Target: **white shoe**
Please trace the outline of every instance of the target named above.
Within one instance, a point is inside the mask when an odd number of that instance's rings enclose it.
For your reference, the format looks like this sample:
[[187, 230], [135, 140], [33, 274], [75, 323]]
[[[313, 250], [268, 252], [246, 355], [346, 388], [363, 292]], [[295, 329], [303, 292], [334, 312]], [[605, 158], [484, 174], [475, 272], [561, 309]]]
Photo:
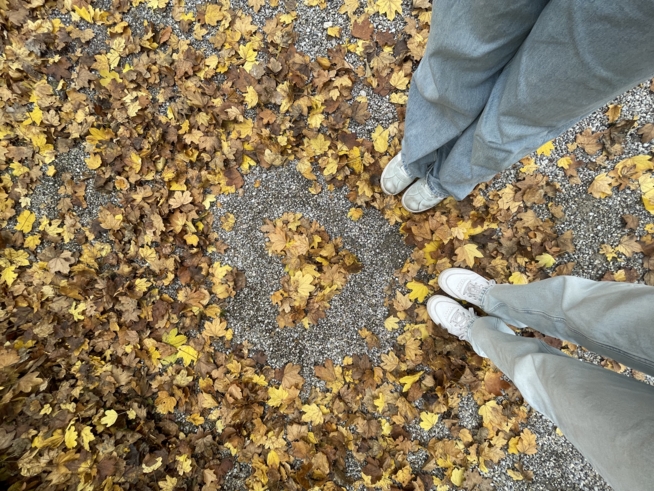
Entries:
[[436, 195], [430, 190], [426, 180], [423, 178], [414, 183], [404, 194], [402, 198], [402, 204], [405, 209], [412, 213], [419, 213], [434, 207], [446, 198], [446, 195]]
[[437, 295], [430, 297], [427, 303], [427, 310], [430, 317], [434, 322], [440, 325], [451, 334], [461, 339], [469, 342], [468, 331], [470, 326], [478, 317], [471, 307], [468, 311], [456, 301], [448, 297]]
[[461, 268], [450, 268], [445, 270], [439, 275], [438, 282], [441, 289], [452, 297], [468, 302], [481, 308], [483, 296], [489, 287], [496, 284], [494, 280], [488, 280], [473, 271]]
[[386, 166], [383, 171], [380, 182], [382, 189], [387, 195], [395, 195], [401, 192], [415, 180], [415, 178], [408, 175], [403, 166], [401, 158], [401, 152], [399, 152]]
[[[438, 284], [443, 291], [453, 297], [470, 303], [481, 308], [483, 297], [490, 287], [497, 283], [493, 280], [488, 280], [475, 272], [461, 268], [448, 268], [439, 275]], [[523, 323], [515, 321], [509, 322], [517, 328], [523, 328], [528, 326]]]

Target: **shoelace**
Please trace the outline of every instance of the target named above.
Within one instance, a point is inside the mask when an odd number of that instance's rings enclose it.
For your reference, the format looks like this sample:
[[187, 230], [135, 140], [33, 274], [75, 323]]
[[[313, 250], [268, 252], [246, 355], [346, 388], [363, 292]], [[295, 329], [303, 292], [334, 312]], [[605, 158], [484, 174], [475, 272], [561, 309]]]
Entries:
[[487, 289], [491, 286], [496, 284], [495, 280], [490, 280], [488, 284], [484, 285], [477, 283], [473, 281], [469, 281], [466, 285], [464, 289], [463, 294], [469, 298], [471, 298], [477, 302], [480, 302]]
[[473, 308], [468, 309], [470, 310], [457, 309], [451, 317], [450, 322], [460, 333], [458, 336], [461, 340], [467, 339], [467, 333], [469, 325], [476, 319], [476, 315]]

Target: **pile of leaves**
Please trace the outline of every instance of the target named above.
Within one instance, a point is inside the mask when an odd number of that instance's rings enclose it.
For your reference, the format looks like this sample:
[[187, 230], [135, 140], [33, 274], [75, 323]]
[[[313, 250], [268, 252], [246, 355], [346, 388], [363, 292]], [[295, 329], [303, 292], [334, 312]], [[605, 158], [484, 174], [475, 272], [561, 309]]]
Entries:
[[351, 252], [342, 248], [342, 239], [331, 240], [324, 228], [315, 221], [311, 222], [298, 213], [287, 213], [273, 221], [268, 220], [262, 229], [269, 241], [266, 245], [268, 252], [281, 258], [286, 274], [281, 280], [282, 288], [272, 294], [271, 301], [279, 307], [280, 314], [277, 318], [279, 327], [294, 326], [300, 322], [307, 328], [325, 316], [330, 300], [342, 290], [350, 275], [361, 270], [361, 264]]
[[[188, 9], [181, 0], [89, 2], [85, 0], [0, 0], [0, 479], [7, 489], [219, 489], [228, 481], [241, 481], [251, 490], [338, 489], [376, 486], [383, 489], [489, 489], [489, 481], [480, 474], [508, 454], [532, 455], [538, 449], [534, 434], [522, 428], [528, 413], [519, 394], [490, 364], [431, 322], [422, 303], [436, 288], [440, 270], [462, 264], [501, 282], [523, 283], [570, 272], [574, 264], [556, 262], [573, 249], [571, 232], [557, 237], [553, 224], [564, 212], [550, 202], [556, 190], [532, 160], [524, 160], [518, 181], [498, 191], [480, 187], [462, 203], [449, 200], [432, 212], [412, 216], [378, 187], [382, 169], [399, 149], [408, 84], [427, 42], [431, 4], [416, 0], [401, 33], [375, 29], [370, 16], [384, 15], [392, 21], [402, 9], [399, 0], [360, 3], [346, 0], [339, 11], [349, 17], [352, 37], [346, 40], [335, 26], [327, 34], [343, 42], [315, 61], [294, 49], [295, 2], [289, 2], [259, 27], [247, 14], [221, 1]], [[235, 344], [223, 314], [245, 283], [244, 274], [224, 262], [217, 227], [232, 228], [235, 216], [213, 217], [222, 195], [239, 193], [252, 166], [282, 166], [291, 160], [312, 184], [307, 192], [322, 193], [318, 172], [330, 188], [346, 186], [356, 220], [364, 206], [376, 207], [392, 224], [398, 223], [414, 252], [398, 274], [399, 286], [389, 291], [389, 317], [383, 328], [398, 332], [397, 343], [377, 367], [367, 354], [356, 354], [312, 368], [323, 384], [306, 387], [298, 365], [273, 368], [250, 343]], [[270, 251], [280, 256], [287, 274], [273, 300], [280, 306], [279, 326], [315, 323], [360, 264], [318, 225], [292, 213], [264, 225]], [[607, 194], [612, 186], [640, 185], [649, 210], [652, 202], [651, 161], [640, 157], [601, 179], [589, 192]], [[363, 139], [348, 129], [369, 119], [367, 96], [351, 94], [359, 83], [396, 105], [399, 120]], [[458, 402], [470, 392], [479, 406], [483, 427], [467, 430], [458, 423]], [[582, 135], [600, 143], [603, 154], [613, 159], [625, 126], [617, 122], [606, 135]], [[652, 252], [652, 229], [646, 236], [614, 248], [617, 253]], [[509, 472], [514, 479], [531, 479], [531, 472], [518, 462]], [[169, 25], [154, 25], [151, 13], [168, 15]], [[572, 177], [577, 160], [559, 162]], [[643, 138], [652, 139], [651, 124], [637, 129]], [[360, 331], [370, 346], [376, 345], [373, 331]], [[65, 162], [82, 153], [84, 168]], [[248, 4], [257, 13], [264, 3], [252, 0]], [[325, 7], [324, 1], [308, 0], [307, 5]], [[357, 58], [356, 66], [345, 60], [348, 53]], [[548, 214], [533, 210], [547, 204]]]

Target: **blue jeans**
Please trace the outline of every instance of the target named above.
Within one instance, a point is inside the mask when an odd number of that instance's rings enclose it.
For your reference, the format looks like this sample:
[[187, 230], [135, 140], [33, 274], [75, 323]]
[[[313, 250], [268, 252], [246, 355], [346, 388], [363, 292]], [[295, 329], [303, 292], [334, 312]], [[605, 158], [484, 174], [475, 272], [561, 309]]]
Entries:
[[414, 75], [410, 86], [402, 148], [402, 159], [408, 174], [418, 178], [426, 178], [433, 192], [450, 195], [459, 200], [467, 196], [477, 184], [487, 181], [601, 106], [654, 74], [654, 0], [473, 0], [435, 0], [429, 37], [425, 53]]
[[498, 285], [490, 287], [483, 298], [482, 307], [490, 316], [477, 319], [469, 329], [469, 339], [476, 352], [491, 359], [515, 384], [527, 402], [554, 422], [616, 491], [654, 491], [654, 387], [603, 368], [573, 358], [537, 339], [515, 336], [506, 323], [521, 322], [544, 334], [577, 344], [654, 377], [654, 288], [649, 286], [610, 282], [598, 282], [570, 276], [561, 276], [525, 285]]

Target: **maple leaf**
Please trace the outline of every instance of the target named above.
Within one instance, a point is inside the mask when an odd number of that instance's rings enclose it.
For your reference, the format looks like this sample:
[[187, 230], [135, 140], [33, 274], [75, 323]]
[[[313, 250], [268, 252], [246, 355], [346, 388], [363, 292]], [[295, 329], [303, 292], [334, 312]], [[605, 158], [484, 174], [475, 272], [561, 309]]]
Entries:
[[614, 104], [610, 104], [605, 114], [606, 114], [608, 118], [608, 122], [611, 123], [615, 122], [619, 118], [621, 111], [622, 107], [623, 106]]
[[363, 210], [360, 208], [350, 208], [350, 209], [347, 216], [353, 221], [358, 221], [363, 215]]
[[110, 410], [105, 410], [104, 413], [105, 415], [101, 418], [100, 423], [108, 427], [112, 426], [116, 421], [118, 417], [118, 413], [114, 410], [112, 409]]
[[279, 407], [289, 395], [288, 391], [282, 387], [277, 388], [273, 387], [269, 387], [268, 392], [269, 397], [268, 404], [273, 407]]
[[623, 236], [620, 240], [619, 244], [614, 250], [623, 254], [627, 257], [632, 257], [634, 253], [642, 252], [642, 247], [634, 236]]
[[159, 391], [157, 398], [154, 402], [156, 408], [158, 413], [163, 414], [167, 414], [172, 413], [177, 403], [175, 397], [170, 396], [167, 391]]
[[296, 387], [301, 388], [304, 382], [304, 378], [301, 376], [299, 374], [301, 367], [300, 365], [293, 365], [292, 363], [288, 363], [284, 369], [284, 372], [282, 380], [282, 387], [287, 389], [291, 387]]
[[608, 173], [602, 173], [597, 175], [594, 180], [591, 184], [588, 189], [588, 193], [592, 194], [596, 198], [600, 199], [612, 195], [612, 187], [614, 186], [613, 179], [606, 174]]
[[414, 374], [405, 376], [399, 379], [399, 383], [404, 384], [403, 387], [403, 392], [407, 392], [416, 381], [418, 381], [424, 372], [425, 371], [421, 371]]
[[408, 295], [409, 300], [416, 300], [419, 302], [423, 302], [425, 298], [429, 293], [429, 288], [422, 283], [415, 281], [411, 281], [406, 284], [407, 289], [411, 291]]
[[171, 209], [175, 209], [187, 204], [191, 203], [193, 200], [191, 193], [188, 191], [176, 191], [173, 197], [169, 198], [169, 202]]
[[453, 468], [450, 477], [450, 481], [456, 486], [460, 487], [462, 486], [465, 479], [464, 475], [465, 473], [465, 469], [461, 468]]
[[477, 244], [465, 244], [465, 245], [458, 247], [455, 251], [457, 255], [455, 265], [460, 265], [464, 263], [469, 267], [473, 267], [475, 258], [482, 258], [483, 254], [478, 250]]
[[548, 141], [536, 150], [537, 154], [539, 155], [550, 156], [553, 150], [554, 150], [554, 146], [552, 141]]
[[67, 448], [72, 449], [77, 446], [77, 442], [78, 434], [76, 430], [74, 425], [74, 421], [71, 421], [66, 430], [64, 440]]
[[426, 411], [420, 414], [420, 420], [421, 418], [420, 426], [423, 430], [428, 431], [435, 426], [438, 421], [439, 415], [431, 412]]
[[539, 255], [534, 258], [538, 261], [538, 265], [541, 267], [547, 268], [552, 267], [555, 263], [556, 261], [554, 257], [547, 253], [546, 253]]
[[385, 320], [384, 325], [385, 328], [390, 331], [397, 329], [399, 326], [398, 324], [399, 320], [398, 318], [394, 316], [390, 316]]
[[319, 407], [315, 404], [303, 405], [302, 410], [304, 414], [302, 417], [302, 421], [311, 423], [314, 425], [319, 425], [323, 424], [324, 420], [323, 414]]
[[511, 275], [508, 281], [512, 284], [518, 285], [527, 284], [528, 282], [528, 278], [522, 273], [518, 271], [511, 273]]
[[36, 218], [35, 214], [28, 210], [24, 210], [17, 218], [17, 222], [15, 228], [18, 232], [28, 233], [32, 230], [33, 224]]
[[0, 275], [0, 280], [10, 286], [12, 285], [18, 276], [18, 273], [15, 272], [16, 266], [11, 265], [3, 269]]
[[163, 336], [162, 339], [163, 342], [172, 346], [176, 348], [179, 348], [187, 342], [188, 338], [182, 334], [178, 334], [177, 328], [173, 328], [173, 329]]
[[381, 14], [385, 14], [390, 21], [394, 20], [396, 12], [401, 14], [402, 12], [401, 0], [377, 0], [375, 4], [375, 9]]
[[90, 448], [89, 443], [94, 440], [95, 440], [95, 436], [93, 435], [92, 428], [88, 426], [84, 426], [80, 434], [82, 441], [82, 445], [86, 451], [90, 451]]
[[375, 150], [380, 153], [384, 153], [387, 151], [388, 147], [389, 129], [384, 130], [382, 126], [378, 125], [372, 133], [371, 136], [374, 146]]

